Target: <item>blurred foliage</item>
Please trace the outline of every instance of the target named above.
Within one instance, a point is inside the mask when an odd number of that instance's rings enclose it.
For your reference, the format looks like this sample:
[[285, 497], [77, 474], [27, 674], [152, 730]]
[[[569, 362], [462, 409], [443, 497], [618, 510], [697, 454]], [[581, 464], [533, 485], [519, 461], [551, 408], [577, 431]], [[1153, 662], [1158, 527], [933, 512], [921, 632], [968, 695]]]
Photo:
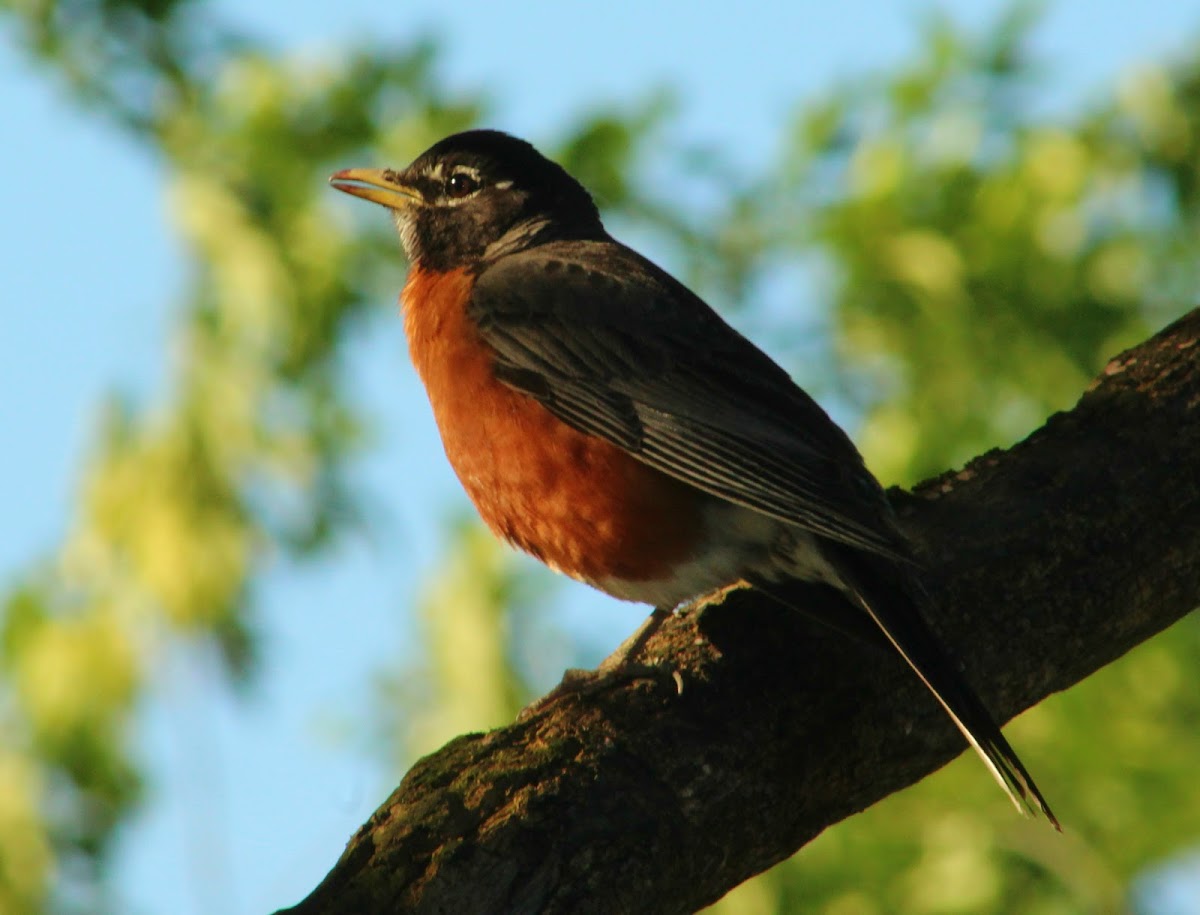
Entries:
[[[1031, 21], [1020, 8], [981, 39], [970, 39], [940, 17], [928, 23], [924, 53], [910, 66], [841, 89], [798, 112], [762, 219], [785, 245], [819, 249], [829, 264], [836, 342], [854, 374], [864, 419], [858, 438], [870, 464], [888, 481], [913, 482], [1026, 434], [1052, 411], [1070, 407], [1107, 359], [1200, 298], [1197, 180], [1200, 176], [1200, 53], [1170, 69], [1144, 69], [1124, 77], [1115, 101], [1070, 121], [1037, 115], [1038, 72], [1027, 56]], [[1075, 688], [1036, 707], [1009, 730], [1067, 827], [1066, 837], [1049, 836], [1043, 824], [1013, 820], [972, 759], [961, 758], [937, 776], [830, 830], [792, 860], [739, 889], [712, 909], [725, 915], [799, 911], [849, 915], [880, 913], [1116, 913], [1130, 910], [1129, 880], [1146, 865], [1200, 839], [1200, 794], [1195, 789], [1200, 711], [1193, 673], [1200, 668], [1200, 623], [1194, 615]]]
[[[152, 664], [168, 639], [204, 639], [218, 645], [234, 683], [254, 674], [254, 581], [273, 558], [314, 556], [363, 514], [345, 467], [371, 426], [343, 379], [341, 353], [369, 306], [395, 301], [384, 279], [397, 248], [390, 225], [368, 208], [334, 208], [324, 180], [333, 168], [368, 161], [404, 162], [438, 137], [481, 120], [486, 99], [440, 90], [435, 47], [352, 48], [330, 59], [290, 58], [224, 26], [201, 0], [6, 0], [7, 30], [88, 114], [118, 125], [159, 158], [191, 271], [179, 302], [171, 387], [146, 408], [114, 400], [84, 469], [76, 512], [61, 550], [10, 587], [0, 624], [0, 912], [112, 909], [103, 876], [113, 833], [139, 800], [143, 774], [128, 734], [140, 697], [156, 687]], [[1126, 76], [1112, 101], [1079, 115], [1049, 117], [1038, 109], [1041, 75], [1028, 56], [1031, 20], [1024, 7], [975, 39], [933, 16], [914, 62], [841, 88], [795, 112], [775, 161], [750, 174], [710, 150], [675, 146], [668, 131], [677, 100], [654, 92], [626, 109], [595, 110], [560, 131], [553, 152], [595, 191], [611, 222], [643, 236], [708, 296], [787, 336], [778, 314], [764, 314], [761, 294], [797, 263], [817, 265], [841, 375], [862, 420], [859, 440], [881, 477], [908, 482], [1018, 437], [1073, 401], [1107, 357], [1194, 302], [1200, 287], [1200, 56]], [[831, 830], [795, 859], [737, 890], [715, 907], [718, 912], [1120, 912], [1133, 874], [1200, 837], [1200, 795], [1194, 790], [1200, 705], [1188, 673], [1200, 668], [1200, 630], [1192, 618], [1015, 724], [1012, 736], [1071, 831], [1064, 840], [1016, 819], [971, 759]], [[417, 605], [428, 644], [421, 663], [386, 676], [374, 727], [406, 759], [454, 734], [506, 721], [527, 696], [520, 650], [538, 594], [485, 534], [461, 523]], [[806, 382], [815, 376], [812, 361], [794, 366]]]
[[86, 461], [75, 517], [62, 549], [14, 589], [0, 628], [8, 778], [26, 782], [28, 805], [0, 817], [0, 846], [24, 849], [0, 859], [0, 912], [38, 910], [55, 872], [64, 891], [51, 905], [94, 912], [108, 907], [101, 876], [114, 829], [137, 800], [141, 776], [127, 740], [139, 693], [154, 686], [145, 673], [166, 638], [214, 639], [238, 681], [254, 668], [250, 594], [255, 575], [273, 555], [315, 552], [354, 518], [354, 502], [342, 468], [361, 441], [362, 419], [344, 389], [338, 357], [349, 332], [375, 294], [386, 225], [355, 231], [330, 215], [325, 179], [335, 163], [388, 149], [399, 159], [478, 117], [478, 99], [440, 97], [432, 79], [433, 49], [421, 43], [401, 53], [360, 50], [324, 64], [278, 57], [216, 28], [199, 3], [82, 1], [8, 3], [8, 27], [90, 113], [117, 123], [161, 158], [178, 232], [190, 256], [191, 274], [181, 300], [171, 388], [148, 410], [110, 403], [101, 438]]
[[379, 703], [371, 724], [377, 730], [378, 744], [387, 750], [388, 761], [402, 771], [411, 760], [431, 752], [459, 734], [500, 726], [512, 721], [521, 708], [521, 698], [529, 692], [516, 673], [511, 653], [513, 624], [519, 617], [519, 606], [536, 599], [536, 588], [530, 588], [507, 558], [506, 548], [479, 524], [464, 520], [453, 525], [452, 548], [415, 602], [424, 637], [421, 660], [385, 674], [378, 687]]
[[1021, 8], [978, 41], [969, 40], [940, 18], [926, 28], [926, 49], [916, 63], [838, 91], [797, 113], [776, 179], [773, 221], [786, 244], [817, 246], [834, 266], [830, 292], [842, 354], [876, 378], [865, 399], [868, 414], [859, 439], [882, 478], [914, 482], [995, 445], [1012, 442], [1054, 410], [1068, 407], [1104, 361], [1194, 301], [1198, 290], [1196, 189], [1200, 75], [1195, 60], [1172, 71], [1146, 70], [1127, 76], [1115, 102], [1075, 120], [1037, 115], [1043, 84], [1027, 54], [1028, 13]]

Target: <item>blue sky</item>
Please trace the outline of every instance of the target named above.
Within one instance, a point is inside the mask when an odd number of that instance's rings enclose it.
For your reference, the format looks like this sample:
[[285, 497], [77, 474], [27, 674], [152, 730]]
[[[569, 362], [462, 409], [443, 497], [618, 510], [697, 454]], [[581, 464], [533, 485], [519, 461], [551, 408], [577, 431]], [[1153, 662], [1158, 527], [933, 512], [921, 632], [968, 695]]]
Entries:
[[[399, 321], [379, 321], [355, 358], [355, 384], [378, 418], [379, 446], [357, 470], [384, 506], [384, 527], [370, 540], [351, 540], [316, 567], [271, 569], [260, 592], [266, 653], [262, 681], [245, 701], [228, 695], [205, 657], [182, 649], [158, 664], [163, 689], [141, 716], [137, 745], [155, 776], [147, 806], [122, 841], [115, 880], [131, 913], [261, 913], [295, 901], [309, 891], [332, 864], [351, 832], [389, 792], [397, 776], [337, 732], [371, 697], [370, 674], [412, 651], [411, 624], [400, 611], [438, 551], [428, 521], [466, 507], [441, 454], [422, 396], [404, 356]], [[52, 549], [65, 528], [82, 450], [94, 432], [99, 399], [115, 387], [150, 403], [170, 370], [165, 352], [184, 264], [165, 217], [163, 175], [153, 157], [74, 108], [13, 48], [9, 29], [0, 32], [0, 75], [7, 126], [0, 156], [6, 178], [0, 185], [0, 269], [6, 279], [0, 339], [0, 428], [9, 432], [0, 460], [0, 574], [7, 575]], [[673, 86], [684, 101], [679, 130], [753, 162], [766, 157], [790, 106], [842, 77], [895, 62], [916, 44], [916, 21], [928, 4], [849, 0], [838, 2], [644, 3], [448, 3], [422, 0], [384, 6], [370, 2], [237, 4], [222, 0], [216, 9], [284, 53], [325, 56], [357, 37], [399, 45], [429, 33], [442, 39], [441, 74], [449, 87], [487, 88], [495, 104], [494, 126], [542, 140], [583, 108], [636, 100], [651, 86]], [[1175, 0], [1073, 0], [1052, 5], [1037, 33], [1037, 48], [1047, 66], [1047, 111], [1102, 96], [1120, 73], [1140, 62], [1160, 62], [1200, 31], [1200, 11]], [[643, 615], [568, 584], [556, 619], [588, 641], [613, 646]], [[968, 25], [988, 22], [1002, 5], [962, 0], [943, 5]], [[426, 482], [419, 493], [400, 485], [416, 473]], [[86, 203], [78, 202], [80, 175], [87, 177]], [[1174, 915], [1200, 908], [1163, 908]]]

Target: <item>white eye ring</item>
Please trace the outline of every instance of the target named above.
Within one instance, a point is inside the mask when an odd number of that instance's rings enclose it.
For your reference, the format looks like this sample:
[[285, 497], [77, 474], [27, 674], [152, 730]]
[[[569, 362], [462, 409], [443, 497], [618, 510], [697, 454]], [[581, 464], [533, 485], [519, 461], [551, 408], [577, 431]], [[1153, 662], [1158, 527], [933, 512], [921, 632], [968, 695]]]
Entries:
[[478, 190], [480, 186], [479, 180], [471, 173], [464, 171], [455, 171], [446, 182], [446, 196], [451, 199], [461, 199], [466, 197]]

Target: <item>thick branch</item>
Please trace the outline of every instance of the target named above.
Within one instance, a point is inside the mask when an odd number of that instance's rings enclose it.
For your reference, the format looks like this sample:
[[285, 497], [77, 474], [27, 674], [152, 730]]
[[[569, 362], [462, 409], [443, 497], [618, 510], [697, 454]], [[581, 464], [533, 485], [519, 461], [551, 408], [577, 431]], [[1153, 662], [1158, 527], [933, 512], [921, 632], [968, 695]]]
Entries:
[[[680, 697], [644, 683], [554, 705], [529, 721], [457, 740], [415, 765], [392, 796], [355, 835], [337, 866], [293, 915], [360, 912], [685, 912], [715, 900], [734, 885], [791, 854], [828, 826], [934, 771], [963, 749], [962, 740], [901, 662], [812, 624], [744, 590], [673, 620], [650, 642], [649, 654], [670, 658], [687, 686]], [[995, 451], [895, 499], [944, 609], [931, 615], [993, 711], [1005, 719], [1083, 678], [1200, 604], [1200, 313], [1199, 309], [1110, 364], [1077, 405], [1007, 452]]]

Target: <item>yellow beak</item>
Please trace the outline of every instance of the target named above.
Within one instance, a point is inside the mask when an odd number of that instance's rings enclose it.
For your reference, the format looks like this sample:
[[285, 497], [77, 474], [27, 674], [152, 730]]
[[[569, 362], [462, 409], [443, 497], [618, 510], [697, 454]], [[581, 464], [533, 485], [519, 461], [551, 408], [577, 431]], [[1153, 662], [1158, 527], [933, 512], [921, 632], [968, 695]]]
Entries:
[[330, 184], [339, 191], [394, 209], [406, 208], [420, 203], [423, 199], [417, 190], [400, 182], [398, 173], [391, 169], [378, 169], [356, 168], [339, 171], [330, 177]]

